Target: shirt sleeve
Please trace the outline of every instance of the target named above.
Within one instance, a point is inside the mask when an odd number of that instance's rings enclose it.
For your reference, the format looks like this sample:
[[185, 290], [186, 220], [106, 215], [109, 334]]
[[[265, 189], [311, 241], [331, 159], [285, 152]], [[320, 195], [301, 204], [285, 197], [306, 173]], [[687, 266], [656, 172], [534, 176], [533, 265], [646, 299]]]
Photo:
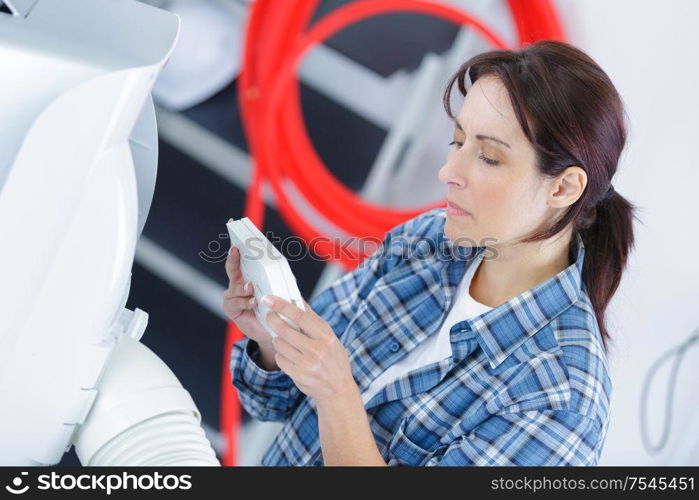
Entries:
[[[281, 370], [267, 371], [258, 364], [259, 354], [259, 346], [252, 340], [245, 338], [233, 344], [230, 363], [233, 385], [237, 388], [240, 401], [247, 412], [254, 418], [264, 421], [286, 421], [305, 395], [297, 388], [290, 377]], [[392, 241], [402, 234], [412, 219], [390, 230], [375, 251], [353, 270], [345, 274], [317, 295], [309, 304], [315, 312], [326, 320], [340, 340], [364, 295], [363, 291], [368, 292], [390, 263], [391, 252], [387, 252]]]
[[232, 381], [238, 392], [238, 396], [243, 407], [253, 418], [263, 421], [285, 421], [289, 416], [293, 405], [300, 393], [289, 376], [281, 370], [269, 371], [259, 365], [260, 353], [258, 344], [250, 338], [244, 338], [233, 344], [230, 365], [232, 376]]
[[[448, 444], [440, 447], [434, 452], [428, 452], [420, 458], [420, 448], [414, 443], [396, 443], [397, 455], [390, 457], [389, 465], [416, 465], [421, 462], [426, 466], [467, 466], [472, 465], [485, 466], [578, 466], [597, 465], [600, 435], [594, 419], [567, 410], [531, 410], [493, 415], [471, 431]], [[409, 464], [411, 456], [417, 463]]]

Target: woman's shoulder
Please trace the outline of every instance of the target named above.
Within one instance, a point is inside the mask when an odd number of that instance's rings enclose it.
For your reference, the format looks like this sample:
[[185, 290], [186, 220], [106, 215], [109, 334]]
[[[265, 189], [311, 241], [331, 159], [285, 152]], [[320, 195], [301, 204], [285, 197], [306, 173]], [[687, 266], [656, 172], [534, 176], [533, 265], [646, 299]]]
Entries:
[[578, 300], [551, 322], [551, 329], [556, 339], [560, 355], [565, 365], [571, 390], [568, 404], [569, 410], [596, 420], [602, 426], [606, 427], [611, 399], [612, 384], [607, 354], [591, 302], [587, 294], [582, 292]]
[[592, 422], [599, 436], [604, 439], [609, 421], [612, 386], [607, 359], [593, 312], [587, 297], [583, 296], [550, 321], [535, 334], [522, 343], [498, 369], [499, 377], [509, 381], [501, 398], [507, 404], [508, 410], [533, 410], [571, 413]]

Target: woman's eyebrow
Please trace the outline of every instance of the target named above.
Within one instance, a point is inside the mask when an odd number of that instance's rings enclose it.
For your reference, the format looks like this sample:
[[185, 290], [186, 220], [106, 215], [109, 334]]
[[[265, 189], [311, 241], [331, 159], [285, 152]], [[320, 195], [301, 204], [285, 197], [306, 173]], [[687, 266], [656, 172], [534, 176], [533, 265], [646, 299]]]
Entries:
[[[511, 149], [509, 144], [496, 137], [480, 134], [476, 134], [475, 137], [479, 140], [491, 140], [501, 144], [505, 146], [509, 149]], [[454, 118], [455, 126], [464, 133], [464, 130], [457, 118]]]

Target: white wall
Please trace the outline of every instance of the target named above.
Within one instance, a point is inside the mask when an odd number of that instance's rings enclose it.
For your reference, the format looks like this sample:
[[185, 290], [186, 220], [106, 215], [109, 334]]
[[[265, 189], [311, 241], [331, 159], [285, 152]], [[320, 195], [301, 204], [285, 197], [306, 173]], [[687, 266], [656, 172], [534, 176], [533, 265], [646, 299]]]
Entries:
[[[610, 352], [613, 387], [610, 430], [600, 465], [699, 465], [699, 345], [688, 351], [680, 369], [675, 396], [675, 411], [668, 446], [659, 455], [649, 455], [643, 448], [639, 428], [639, 402], [643, 378], [648, 368], [661, 353], [685, 339], [699, 324], [699, 261], [695, 257], [699, 242], [698, 222], [699, 156], [695, 148], [699, 142], [699, 73], [697, 58], [699, 54], [699, 2], [692, 0], [674, 0], [670, 2], [627, 0], [556, 0], [557, 6], [570, 42], [587, 52], [609, 75], [624, 99], [630, 121], [628, 144], [613, 183], [617, 191], [642, 208], [638, 214], [644, 223], [636, 226], [637, 243], [622, 283], [610, 306], [608, 325], [617, 345]], [[653, 440], [658, 441], [663, 416], [669, 363], [659, 374], [652, 391], [650, 424]]]

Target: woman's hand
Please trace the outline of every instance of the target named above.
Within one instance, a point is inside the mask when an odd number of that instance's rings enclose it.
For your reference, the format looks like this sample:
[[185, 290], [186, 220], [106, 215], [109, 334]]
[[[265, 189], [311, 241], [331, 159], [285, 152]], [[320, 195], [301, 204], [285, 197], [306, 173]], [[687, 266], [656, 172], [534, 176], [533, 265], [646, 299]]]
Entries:
[[245, 283], [240, 267], [240, 253], [237, 247], [231, 245], [225, 265], [226, 272], [229, 278], [229, 286], [223, 295], [223, 310], [227, 317], [235, 323], [245, 336], [255, 341], [261, 346], [272, 346], [272, 338], [255, 316], [254, 310], [257, 306], [256, 300], [253, 296], [253, 285], [249, 282]]
[[[315, 313], [304, 300], [305, 312], [279, 297], [267, 295], [261, 299], [271, 298], [273, 303], [268, 303], [272, 310], [267, 314], [267, 322], [278, 335], [272, 340], [276, 351], [275, 360], [280, 369], [288, 375], [302, 392], [315, 400], [317, 407], [318, 427], [324, 465], [387, 465], [379, 451], [371, 430], [360, 392], [353, 378], [348, 353], [327, 322]], [[280, 314], [297, 324], [299, 329], [294, 328], [281, 319]]]
[[[272, 340], [276, 353], [275, 360], [280, 369], [289, 375], [300, 390], [320, 404], [333, 400], [356, 396], [358, 390], [352, 374], [347, 351], [327, 322], [313, 311], [310, 305], [304, 300], [305, 311], [279, 297], [268, 295], [261, 300], [272, 300], [268, 304], [272, 310], [268, 314], [266, 323], [279, 335]], [[281, 318], [279, 313], [298, 325], [300, 331], [292, 327]]]

